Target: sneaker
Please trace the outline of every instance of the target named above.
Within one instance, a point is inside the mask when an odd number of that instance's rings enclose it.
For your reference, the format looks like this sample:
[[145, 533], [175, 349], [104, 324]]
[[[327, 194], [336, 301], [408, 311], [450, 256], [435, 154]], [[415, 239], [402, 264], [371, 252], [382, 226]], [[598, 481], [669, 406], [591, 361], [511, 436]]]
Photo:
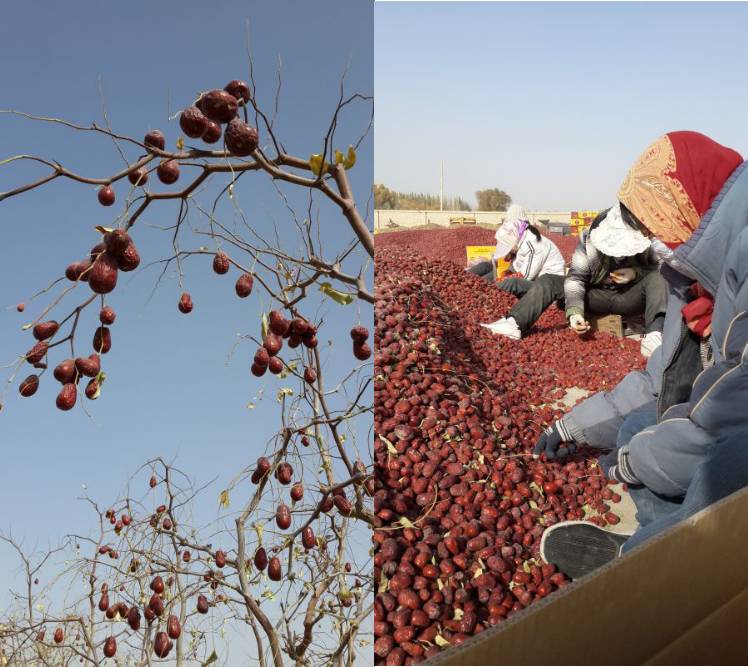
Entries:
[[662, 334], [658, 331], [653, 331], [644, 335], [640, 344], [640, 350], [643, 357], [649, 358], [652, 354], [662, 343]]
[[522, 335], [520, 330], [514, 318], [509, 317], [501, 319], [489, 324], [482, 324], [480, 325], [488, 329], [494, 334], [506, 336], [513, 339], [521, 339]]
[[541, 540], [540, 555], [545, 562], [553, 564], [563, 573], [571, 579], [575, 579], [590, 573], [618, 557], [624, 544], [630, 536], [612, 532], [585, 521], [564, 521], [550, 527], [544, 532]]

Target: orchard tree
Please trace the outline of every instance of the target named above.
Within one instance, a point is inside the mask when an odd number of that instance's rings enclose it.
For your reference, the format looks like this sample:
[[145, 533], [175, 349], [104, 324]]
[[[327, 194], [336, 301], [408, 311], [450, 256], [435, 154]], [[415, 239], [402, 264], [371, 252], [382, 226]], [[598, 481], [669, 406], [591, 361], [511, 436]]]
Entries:
[[[135, 138], [116, 132], [108, 123], [87, 125], [10, 110], [4, 112], [78, 133], [96, 133], [108, 137], [127, 165], [115, 173], [94, 176], [77, 173], [61, 162], [36, 155], [17, 155], [0, 162], [5, 170], [20, 162], [34, 162], [49, 170], [42, 177], [0, 194], [0, 201], [22, 195], [43, 196], [44, 186], [54, 180], [95, 187], [106, 219], [78, 257], [60, 258], [67, 269], [16, 309], [27, 312], [28, 350], [21, 350], [9, 380], [23, 397], [41, 399], [40, 414], [53, 407], [65, 411], [102, 397], [107, 354], [136, 354], [118, 337], [114, 296], [123, 289], [121, 274], [143, 265], [160, 267], [159, 281], [173, 268], [181, 285], [191, 261], [206, 261], [227, 280], [217, 287], [246, 300], [259, 292], [275, 306], [267, 312], [256, 309], [259, 335], [244, 334], [248, 384], [273, 375], [285, 380], [276, 397], [282, 417], [262, 456], [248, 459], [219, 497], [224, 513], [213, 526], [196, 526], [190, 510], [206, 493], [164, 459], [150, 460], [131, 480], [129, 493], [100, 505], [88, 498], [97, 521], [91, 535], [71, 535], [62, 548], [64, 565], [56, 553], [30, 554], [10, 534], [3, 537], [21, 557], [27, 584], [2, 622], [0, 638], [3, 660], [12, 664], [101, 664], [105, 657], [117, 657], [120, 664], [145, 665], [164, 657], [182, 664], [209, 664], [221, 658], [215, 639], [229, 630], [250, 641], [259, 665], [350, 665], [368, 643], [372, 596], [370, 541], [372, 480], [370, 433], [356, 433], [356, 427], [371, 421], [371, 352], [367, 322], [371, 320], [373, 235], [354, 198], [349, 178], [361, 143], [369, 139], [373, 102], [367, 94], [346, 94], [343, 81], [326, 134], [312, 140], [317, 152], [305, 157], [287, 153], [273, 117], [260, 106], [250, 64], [249, 82], [236, 80], [183, 101], [177, 142], [167, 142], [168, 127]], [[284, 203], [301, 252], [292, 252], [277, 240], [265, 240], [249, 223], [242, 207], [242, 186], [249, 176], [262, 180]], [[147, 210], [169, 200], [179, 201], [179, 214], [167, 230], [168, 248], [144, 247], [138, 242], [138, 224]], [[319, 198], [332, 204], [347, 231], [336, 248], [324, 248], [313, 207]], [[337, 308], [356, 303], [363, 321], [344, 331], [335, 330], [318, 315], [321, 299]], [[366, 105], [367, 119], [359, 134], [338, 143], [338, 121], [353, 105]], [[329, 353], [349, 356], [351, 371], [328, 378], [321, 337], [333, 345]], [[300, 217], [286, 198], [289, 189], [308, 193], [308, 210]], [[219, 203], [229, 201], [243, 224], [232, 226], [219, 220]], [[188, 291], [173, 306], [190, 319], [200, 315]], [[218, 193], [210, 202], [199, 201], [211, 182]], [[108, 208], [122, 202], [113, 223]], [[49, 583], [37, 585], [42, 569]], [[201, 224], [187, 225], [188, 213]]]
[[506, 211], [512, 200], [510, 195], [498, 188], [481, 190], [476, 191], [477, 210], [482, 211]]

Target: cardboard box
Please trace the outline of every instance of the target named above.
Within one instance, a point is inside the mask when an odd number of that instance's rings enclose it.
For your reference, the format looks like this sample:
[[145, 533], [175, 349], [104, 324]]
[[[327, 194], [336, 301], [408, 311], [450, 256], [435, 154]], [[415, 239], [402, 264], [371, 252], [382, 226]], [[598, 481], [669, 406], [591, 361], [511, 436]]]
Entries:
[[748, 514], [748, 489], [743, 489], [675, 526], [594, 573], [571, 584], [493, 628], [488, 629], [463, 644], [449, 648], [423, 665], [744, 665], [748, 660], [748, 532], [745, 525]]
[[593, 331], [607, 332], [619, 338], [623, 338], [623, 323], [621, 315], [610, 315], [600, 316], [588, 314], [587, 319], [590, 325], [590, 330]]

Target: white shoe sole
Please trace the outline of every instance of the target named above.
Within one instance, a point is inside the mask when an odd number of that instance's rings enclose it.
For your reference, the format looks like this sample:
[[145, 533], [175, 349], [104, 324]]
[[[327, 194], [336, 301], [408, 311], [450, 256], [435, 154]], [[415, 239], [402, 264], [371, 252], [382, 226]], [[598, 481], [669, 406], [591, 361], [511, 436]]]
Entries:
[[503, 336], [518, 340], [521, 339], [521, 334], [514, 331], [507, 331], [500, 326], [495, 323], [491, 323], [489, 324], [479, 324], [483, 327], [486, 328], [494, 334]]

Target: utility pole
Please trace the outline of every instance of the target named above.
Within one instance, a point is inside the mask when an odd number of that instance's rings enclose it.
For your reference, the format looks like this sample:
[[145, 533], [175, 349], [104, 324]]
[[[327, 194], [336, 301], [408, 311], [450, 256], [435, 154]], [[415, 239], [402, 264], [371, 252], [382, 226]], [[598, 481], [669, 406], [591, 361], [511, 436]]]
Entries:
[[443, 211], [443, 192], [444, 176], [443, 161], [441, 161], [441, 168], [440, 191], [440, 211]]

